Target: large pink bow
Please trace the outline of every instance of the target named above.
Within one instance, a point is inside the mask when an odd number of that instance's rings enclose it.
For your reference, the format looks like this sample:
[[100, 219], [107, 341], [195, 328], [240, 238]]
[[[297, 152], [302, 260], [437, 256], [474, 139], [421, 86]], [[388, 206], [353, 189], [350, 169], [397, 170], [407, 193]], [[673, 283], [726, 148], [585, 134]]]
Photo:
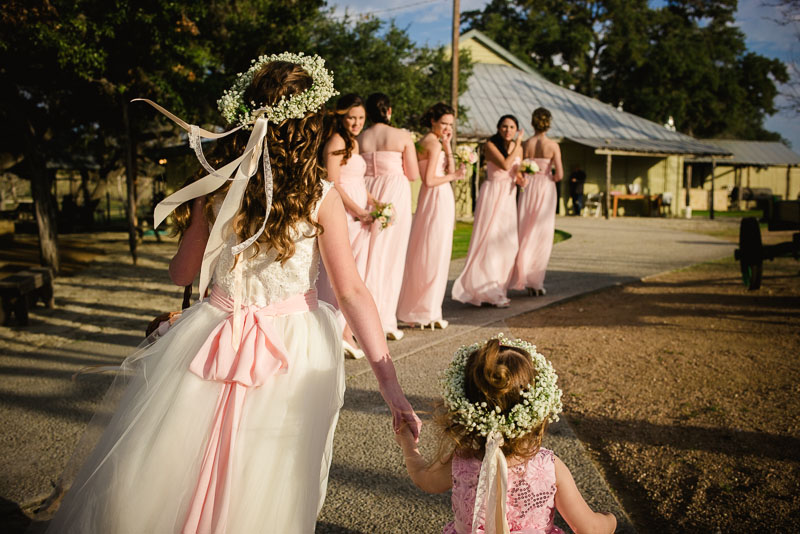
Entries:
[[217, 287], [213, 286], [210, 298], [210, 304], [230, 313], [228, 317], [213, 330], [190, 364], [189, 370], [205, 380], [225, 383], [217, 403], [212, 427], [197, 484], [183, 530], [183, 534], [209, 533], [220, 534], [225, 532], [229, 505], [232, 456], [247, 389], [261, 386], [273, 375], [287, 372], [289, 367], [287, 352], [280, 334], [274, 329], [272, 317], [316, 309], [318, 304], [315, 290], [266, 307], [244, 306], [240, 312], [245, 315], [241, 322], [234, 321], [234, 302]]

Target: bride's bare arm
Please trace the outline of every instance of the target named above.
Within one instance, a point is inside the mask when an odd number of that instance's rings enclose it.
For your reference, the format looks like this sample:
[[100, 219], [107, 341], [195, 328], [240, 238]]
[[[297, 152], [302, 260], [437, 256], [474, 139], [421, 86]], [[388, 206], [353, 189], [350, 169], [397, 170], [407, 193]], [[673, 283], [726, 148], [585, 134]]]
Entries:
[[381, 394], [391, 409], [393, 416], [393, 426], [396, 432], [404, 424], [408, 425], [416, 439], [418, 436], [421, 423], [404, 394], [397, 378], [377, 310], [371, 295], [358, 274], [350, 246], [343, 204], [337, 192], [333, 189], [324, 199], [319, 211], [318, 220], [325, 230], [319, 237], [320, 252], [338, 302], [347, 322], [364, 350], [380, 386]]
[[190, 223], [179, 244], [178, 250], [169, 265], [169, 271], [170, 279], [177, 285], [184, 286], [192, 284], [201, 267], [205, 248], [209, 237], [209, 227], [203, 211], [205, 196], [194, 199], [191, 209]]

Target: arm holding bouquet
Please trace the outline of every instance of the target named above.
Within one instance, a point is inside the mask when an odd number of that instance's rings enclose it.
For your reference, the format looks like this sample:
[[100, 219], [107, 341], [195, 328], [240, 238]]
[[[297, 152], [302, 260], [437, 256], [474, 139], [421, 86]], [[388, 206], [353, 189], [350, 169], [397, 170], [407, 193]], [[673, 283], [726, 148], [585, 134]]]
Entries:
[[345, 143], [340, 134], [334, 133], [326, 145], [324, 150], [325, 166], [328, 172], [328, 179], [333, 182], [343, 202], [346, 212], [367, 226], [372, 223], [373, 219], [369, 211], [359, 206], [350, 197], [340, 185], [341, 171], [343, 156], [342, 152], [345, 148]]
[[427, 134], [423, 140], [423, 146], [430, 162], [437, 162], [440, 153], [443, 149], [446, 160], [446, 171], [450, 172], [442, 176], [436, 176], [437, 166], [432, 163], [427, 166], [425, 175], [422, 177], [424, 185], [430, 188], [435, 187], [456, 180], [464, 179], [465, 173], [463, 166], [459, 166], [457, 171], [456, 166], [450, 145], [450, 140], [452, 137], [452, 132], [445, 132], [440, 143], [436, 136]]
[[370, 293], [359, 276], [352, 254], [344, 254], [341, 250], [349, 250], [350, 245], [345, 220], [344, 207], [337, 193], [331, 192], [323, 200], [319, 213], [319, 221], [325, 231], [318, 237], [320, 252], [341, 310], [365, 353], [379, 384], [381, 394], [392, 412], [394, 430], [398, 431], [404, 424], [409, 426], [415, 439], [419, 436], [421, 422], [406, 398], [398, 381], [375, 304]]

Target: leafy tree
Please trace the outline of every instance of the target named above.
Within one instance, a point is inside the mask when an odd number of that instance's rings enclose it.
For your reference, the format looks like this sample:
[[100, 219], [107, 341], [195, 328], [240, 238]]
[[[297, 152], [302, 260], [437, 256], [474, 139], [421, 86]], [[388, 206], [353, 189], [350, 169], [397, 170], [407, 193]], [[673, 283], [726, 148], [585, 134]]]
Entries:
[[[742, 33], [734, 24], [737, 0], [668, 0], [663, 7], [651, 8], [645, 0], [493, 0], [483, 10], [464, 13], [462, 18], [468, 27], [479, 29], [529, 63], [548, 79], [613, 104], [623, 103], [626, 110], [658, 122], [664, 122], [671, 115], [682, 132], [703, 137], [725, 136], [752, 139], [775, 139], [781, 136], [763, 129], [764, 117], [775, 112], [776, 83], [789, 80], [782, 62], [747, 51]], [[793, 4], [796, 0], [776, 0]]]

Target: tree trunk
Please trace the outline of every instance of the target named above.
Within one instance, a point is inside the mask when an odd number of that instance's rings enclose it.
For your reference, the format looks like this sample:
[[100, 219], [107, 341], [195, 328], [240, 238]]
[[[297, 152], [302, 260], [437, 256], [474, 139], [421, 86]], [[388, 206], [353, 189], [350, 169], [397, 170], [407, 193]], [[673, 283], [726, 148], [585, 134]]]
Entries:
[[40, 262], [43, 266], [50, 267], [55, 275], [60, 272], [60, 264], [58, 251], [56, 209], [53, 196], [51, 192], [53, 180], [46, 167], [46, 163], [42, 155], [42, 151], [35, 140], [33, 127], [28, 121], [23, 129], [25, 140], [25, 154], [24, 159], [27, 164], [38, 230], [40, 251]]
[[133, 263], [137, 264], [137, 234], [138, 222], [136, 212], [137, 201], [136, 196], [136, 178], [137, 174], [136, 163], [136, 143], [129, 119], [128, 106], [127, 98], [123, 97], [122, 106], [123, 124], [125, 131], [126, 171], [127, 193], [127, 213], [129, 236], [129, 246]]

